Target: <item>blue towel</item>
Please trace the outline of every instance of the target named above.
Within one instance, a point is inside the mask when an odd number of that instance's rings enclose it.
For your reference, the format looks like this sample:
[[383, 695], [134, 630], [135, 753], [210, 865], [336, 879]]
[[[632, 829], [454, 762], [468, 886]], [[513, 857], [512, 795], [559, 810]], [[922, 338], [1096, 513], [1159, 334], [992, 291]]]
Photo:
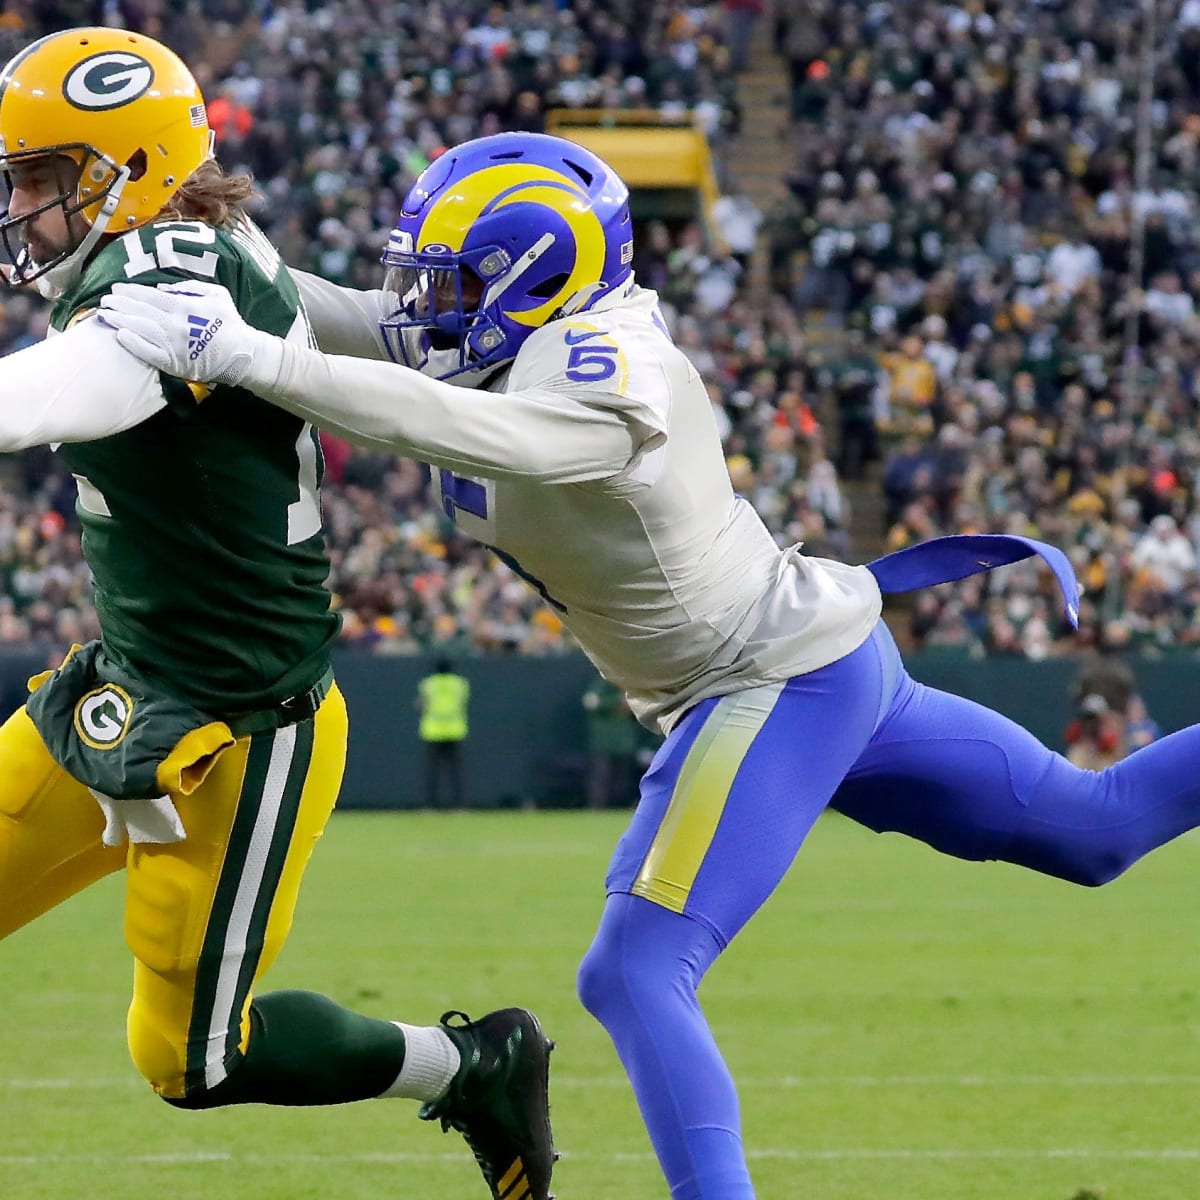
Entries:
[[1012, 535], [953, 535], [938, 538], [886, 555], [867, 564], [884, 593], [904, 592], [961, 579], [980, 572], [1036, 556], [1041, 557], [1054, 572], [1064, 595], [1065, 613], [1073, 628], [1078, 628], [1079, 585], [1070, 562], [1061, 550], [1035, 539]]

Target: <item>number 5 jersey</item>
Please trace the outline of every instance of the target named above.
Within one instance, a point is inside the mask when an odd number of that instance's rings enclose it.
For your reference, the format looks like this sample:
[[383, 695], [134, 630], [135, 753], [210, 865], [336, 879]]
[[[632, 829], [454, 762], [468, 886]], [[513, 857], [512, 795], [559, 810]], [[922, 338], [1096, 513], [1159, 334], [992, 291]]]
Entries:
[[[404, 367], [288, 349], [276, 381], [253, 383], [256, 391], [362, 443], [394, 449], [433, 464], [435, 499], [463, 530], [488, 545], [541, 592], [603, 675], [625, 691], [642, 722], [667, 730], [689, 706], [703, 698], [811, 671], [842, 657], [864, 641], [880, 616], [881, 594], [870, 571], [780, 548], [749, 502], [732, 491], [709, 396], [698, 373], [668, 337], [653, 292], [633, 286], [580, 316], [551, 321], [528, 337], [509, 369], [479, 392], [424, 377]], [[396, 305], [384, 292], [349, 292], [297, 271], [296, 276], [322, 350], [385, 358], [376, 320]]]

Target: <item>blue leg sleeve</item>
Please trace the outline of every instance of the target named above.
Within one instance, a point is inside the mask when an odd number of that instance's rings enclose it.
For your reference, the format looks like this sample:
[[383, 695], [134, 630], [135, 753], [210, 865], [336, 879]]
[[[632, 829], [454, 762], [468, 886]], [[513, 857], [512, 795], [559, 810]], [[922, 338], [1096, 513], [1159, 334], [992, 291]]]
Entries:
[[675, 1200], [753, 1200], [754, 1194], [742, 1151], [738, 1100], [733, 1082], [695, 997], [699, 982], [721, 948], [714, 936], [699, 923], [638, 897], [616, 893], [608, 898], [598, 933], [581, 966], [578, 983], [581, 1000], [609, 1032], [634, 1089], [646, 1125]]
[[830, 804], [876, 831], [898, 831], [920, 839], [943, 852], [965, 859], [1007, 861], [1090, 887], [1113, 879], [1149, 851], [1200, 823], [1200, 726], [1193, 726], [1145, 748], [1105, 771], [1080, 770], [1014, 722], [973, 702], [922, 685], [905, 676], [879, 729]]
[[639, 807], [613, 858], [607, 880], [609, 896], [600, 928], [579, 972], [579, 992], [584, 1004], [604, 1025], [626, 1070], [674, 1200], [750, 1200], [754, 1195], [742, 1148], [736, 1090], [697, 1002], [696, 989], [709, 965], [764, 902], [787, 871], [816, 817], [866, 746], [896, 686], [874, 638], [847, 657], [807, 676], [699, 703], [671, 733], [643, 781]]

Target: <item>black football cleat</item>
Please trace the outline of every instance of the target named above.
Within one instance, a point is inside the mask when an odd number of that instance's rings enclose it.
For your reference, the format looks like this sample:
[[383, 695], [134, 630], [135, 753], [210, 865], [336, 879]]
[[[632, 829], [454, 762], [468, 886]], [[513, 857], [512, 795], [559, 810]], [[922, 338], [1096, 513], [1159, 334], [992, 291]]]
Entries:
[[494, 1200], [554, 1200], [549, 1189], [555, 1159], [548, 1103], [549, 1056], [555, 1044], [546, 1037], [535, 1015], [524, 1008], [506, 1008], [472, 1022], [463, 1012], [451, 1011], [442, 1015], [441, 1024], [459, 1049], [462, 1063], [445, 1097], [422, 1105], [419, 1115], [424, 1120], [440, 1120], [444, 1132], [453, 1128], [463, 1135], [480, 1168]]

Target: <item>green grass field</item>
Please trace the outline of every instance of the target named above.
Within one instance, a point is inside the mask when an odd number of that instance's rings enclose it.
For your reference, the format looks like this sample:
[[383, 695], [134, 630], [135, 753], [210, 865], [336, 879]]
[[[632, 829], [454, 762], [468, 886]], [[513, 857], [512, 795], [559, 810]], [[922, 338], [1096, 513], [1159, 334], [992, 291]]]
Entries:
[[[1089, 893], [1001, 866], [955, 863], [897, 837], [877, 838], [836, 817], [826, 817], [773, 901], [710, 973], [702, 998], [742, 1090], [747, 1145], [761, 1200], [1070, 1200], [1195, 1200], [1200, 1193], [1200, 998], [1195, 954], [1200, 937], [1200, 841], [1193, 835], [1161, 851], [1109, 888]], [[574, 972], [601, 907], [603, 870], [624, 816], [592, 813], [348, 814], [337, 816], [311, 867], [293, 936], [267, 984], [314, 988], [372, 1014], [422, 1023], [455, 1006], [475, 1014], [507, 1002], [533, 1006], [559, 1044], [552, 1079], [560, 1200], [664, 1200], [666, 1193], [611, 1046], [574, 997]], [[128, 1061], [123, 1032], [130, 966], [120, 933], [121, 882], [116, 878], [20, 932], [0, 948], [0, 1196], [5, 1200], [410, 1200], [483, 1200], [486, 1191], [460, 1139], [416, 1120], [414, 1104], [398, 1100], [316, 1110], [239, 1109], [185, 1115], [152, 1099]]]

